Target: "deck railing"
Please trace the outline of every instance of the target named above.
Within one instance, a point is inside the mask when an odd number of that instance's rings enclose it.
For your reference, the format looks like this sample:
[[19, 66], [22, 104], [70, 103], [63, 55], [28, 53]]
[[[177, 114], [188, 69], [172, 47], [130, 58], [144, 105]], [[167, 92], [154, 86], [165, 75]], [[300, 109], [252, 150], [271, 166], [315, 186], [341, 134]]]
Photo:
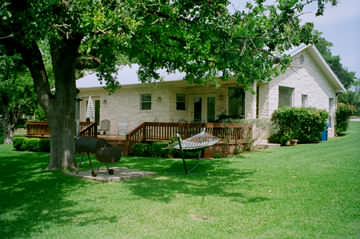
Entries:
[[90, 124], [89, 124], [84, 127], [82, 129], [81, 124], [80, 127], [81, 128], [80, 132], [80, 136], [97, 137], [97, 123], [95, 122]]
[[186, 123], [164, 122], [144, 122], [139, 126], [129, 133], [126, 138], [130, 146], [135, 143], [139, 142], [148, 141], [162, 141], [169, 140], [177, 135], [175, 133], [179, 133], [184, 139], [201, 132], [202, 128], [206, 128], [206, 132], [207, 132], [221, 139], [225, 143], [235, 143], [237, 144], [248, 143], [252, 140], [253, 128], [252, 124], [228, 123]]
[[47, 121], [27, 121], [26, 124], [27, 132], [26, 136], [29, 137], [46, 138], [50, 137], [50, 132]]
[[[48, 121], [27, 121], [26, 124], [27, 132], [26, 136], [28, 137], [45, 138], [49, 138], [50, 136], [50, 130], [48, 126]], [[80, 135], [83, 136], [89, 136], [96, 137], [97, 133], [97, 127], [96, 123], [82, 122], [80, 122]]]

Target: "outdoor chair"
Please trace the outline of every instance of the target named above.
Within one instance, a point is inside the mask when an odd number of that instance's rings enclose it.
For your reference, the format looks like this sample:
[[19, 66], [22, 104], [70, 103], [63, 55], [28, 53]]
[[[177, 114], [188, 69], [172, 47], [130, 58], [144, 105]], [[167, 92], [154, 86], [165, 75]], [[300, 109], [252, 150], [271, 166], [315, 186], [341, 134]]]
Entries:
[[98, 131], [103, 133], [103, 135], [106, 135], [106, 132], [110, 130], [110, 120], [106, 119], [104, 121], [103, 119], [100, 123], [100, 127]]

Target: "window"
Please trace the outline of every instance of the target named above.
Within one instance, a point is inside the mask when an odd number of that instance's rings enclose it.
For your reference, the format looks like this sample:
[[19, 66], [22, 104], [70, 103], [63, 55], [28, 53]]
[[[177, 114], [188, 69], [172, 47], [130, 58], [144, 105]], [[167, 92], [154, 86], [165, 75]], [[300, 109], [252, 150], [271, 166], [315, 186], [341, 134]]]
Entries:
[[308, 105], [308, 95], [303, 94], [301, 97], [302, 107], [307, 107]]
[[202, 97], [195, 97], [193, 98], [194, 106], [194, 122], [202, 122]]
[[216, 98], [213, 96], [209, 96], [207, 99], [207, 118], [208, 122], [215, 122], [216, 118], [215, 110], [216, 102]]
[[185, 98], [186, 100], [185, 94], [176, 94], [176, 110], [180, 110], [185, 111], [186, 109], [186, 102]]
[[292, 88], [279, 86], [279, 99], [278, 106], [279, 108], [284, 106], [288, 106], [291, 107], [292, 105], [293, 91], [295, 90]]
[[229, 88], [229, 116], [232, 118], [244, 118], [245, 112], [245, 92], [243, 88]]
[[100, 123], [100, 100], [95, 100], [95, 121], [97, 124], [98, 126]]
[[300, 55], [299, 60], [300, 65], [304, 63], [305, 58], [304, 55]]
[[151, 110], [152, 98], [151, 94], [141, 94], [140, 96], [141, 102], [140, 106], [141, 110]]

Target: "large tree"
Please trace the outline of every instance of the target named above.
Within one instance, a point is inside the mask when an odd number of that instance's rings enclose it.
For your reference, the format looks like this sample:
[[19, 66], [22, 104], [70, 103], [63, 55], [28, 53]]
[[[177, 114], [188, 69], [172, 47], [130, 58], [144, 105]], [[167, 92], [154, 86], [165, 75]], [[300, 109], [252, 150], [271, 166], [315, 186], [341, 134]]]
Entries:
[[[74, 145], [75, 122], [74, 118], [76, 90], [75, 83], [75, 69], [96, 68], [101, 80], [111, 87], [115, 87], [116, 83], [111, 74], [116, 71], [117, 56], [121, 54], [141, 66], [138, 74], [142, 82], [160, 78], [155, 71], [163, 67], [171, 71], [178, 70], [186, 73], [185, 79], [192, 82], [216, 82], [216, 78], [221, 75], [223, 80], [234, 79], [245, 87], [256, 81], [266, 81], [289, 63], [289, 57], [279, 57], [286, 50], [301, 43], [310, 43], [312, 39], [312, 24], [300, 25], [299, 17], [305, 4], [316, 1], [318, 5], [318, 14], [322, 14], [326, 2], [336, 3], [336, 0], [277, 0], [276, 4], [266, 6], [263, 0], [257, 0], [252, 4], [247, 4], [247, 8], [230, 14], [228, 10], [229, 0], [124, 0], [27, 0], [19, 1], [1, 0], [0, 44], [6, 46], [6, 54], [19, 53], [31, 73], [40, 103], [47, 113], [51, 135], [51, 155], [48, 169], [75, 168]], [[44, 66], [43, 56], [38, 45], [39, 40], [49, 41], [56, 91], [52, 92], [49, 85], [48, 74]]]

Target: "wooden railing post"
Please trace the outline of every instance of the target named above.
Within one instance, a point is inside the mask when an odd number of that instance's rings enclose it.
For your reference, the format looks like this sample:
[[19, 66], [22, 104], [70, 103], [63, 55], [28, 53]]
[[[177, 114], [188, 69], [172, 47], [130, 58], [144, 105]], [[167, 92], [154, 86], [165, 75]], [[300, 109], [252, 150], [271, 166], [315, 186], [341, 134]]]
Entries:
[[147, 131], [146, 133], [147, 126], [148, 125], [144, 124], [143, 129], [143, 141], [147, 141]]

